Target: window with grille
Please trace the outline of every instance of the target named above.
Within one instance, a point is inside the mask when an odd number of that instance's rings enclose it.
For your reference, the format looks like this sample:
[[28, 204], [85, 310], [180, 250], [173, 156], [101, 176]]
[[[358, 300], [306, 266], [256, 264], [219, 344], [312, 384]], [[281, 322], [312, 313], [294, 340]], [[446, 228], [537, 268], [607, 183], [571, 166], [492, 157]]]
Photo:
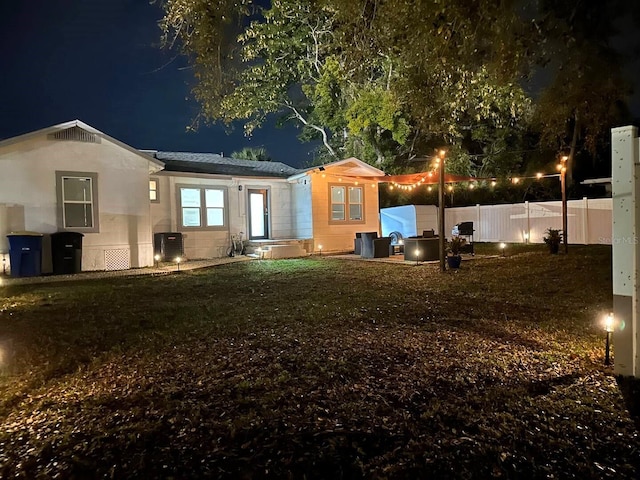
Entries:
[[364, 194], [362, 186], [334, 185], [330, 185], [330, 223], [364, 223]]
[[97, 174], [82, 172], [56, 172], [56, 180], [58, 204], [58, 223], [60, 228], [85, 232], [99, 232], [98, 217]]
[[226, 201], [224, 188], [192, 186], [180, 186], [178, 189], [178, 197], [181, 215], [181, 226], [186, 229], [211, 229], [224, 228], [226, 225]]

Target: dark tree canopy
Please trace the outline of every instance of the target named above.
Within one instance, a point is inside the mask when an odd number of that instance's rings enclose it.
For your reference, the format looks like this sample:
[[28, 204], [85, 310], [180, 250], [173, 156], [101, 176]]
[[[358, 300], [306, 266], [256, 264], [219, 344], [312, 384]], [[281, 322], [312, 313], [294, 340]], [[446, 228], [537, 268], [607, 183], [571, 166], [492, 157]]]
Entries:
[[[435, 147], [450, 146], [449, 170], [472, 175], [501, 175], [524, 164], [521, 152], [532, 146], [532, 138], [554, 151], [569, 147], [573, 158], [578, 148], [593, 152], [623, 112], [628, 90], [621, 74], [620, 59], [609, 44], [619, 12], [610, 3], [593, 0], [544, 0], [531, 4], [510, 0], [491, 2], [480, 0], [416, 1], [406, 0], [272, 0], [266, 9], [249, 0], [164, 0], [163, 42], [188, 56], [195, 71], [194, 95], [201, 105], [201, 118], [206, 121], [243, 122], [247, 136], [271, 115], [300, 124], [302, 139], [320, 138], [323, 144], [321, 159], [353, 155], [392, 172], [409, 164], [407, 160], [431, 154]], [[540, 92], [527, 92], [527, 78], [547, 78]]]

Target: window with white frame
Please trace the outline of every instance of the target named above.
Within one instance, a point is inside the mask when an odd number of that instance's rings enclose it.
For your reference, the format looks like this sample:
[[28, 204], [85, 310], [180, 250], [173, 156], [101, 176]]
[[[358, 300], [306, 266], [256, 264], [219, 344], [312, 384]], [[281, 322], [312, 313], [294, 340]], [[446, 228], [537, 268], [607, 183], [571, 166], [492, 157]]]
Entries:
[[194, 186], [181, 186], [178, 190], [178, 194], [181, 216], [181, 225], [183, 228], [204, 229], [213, 229], [225, 227], [225, 190], [222, 188], [213, 188]]
[[360, 223], [364, 221], [364, 194], [362, 186], [330, 185], [330, 221], [337, 223]]
[[151, 202], [159, 202], [158, 189], [158, 179], [153, 178], [149, 180], [149, 197]]
[[56, 186], [58, 202], [58, 218], [59, 227], [63, 229], [72, 229], [84, 232], [99, 232], [98, 217], [97, 174], [82, 172], [56, 172]]

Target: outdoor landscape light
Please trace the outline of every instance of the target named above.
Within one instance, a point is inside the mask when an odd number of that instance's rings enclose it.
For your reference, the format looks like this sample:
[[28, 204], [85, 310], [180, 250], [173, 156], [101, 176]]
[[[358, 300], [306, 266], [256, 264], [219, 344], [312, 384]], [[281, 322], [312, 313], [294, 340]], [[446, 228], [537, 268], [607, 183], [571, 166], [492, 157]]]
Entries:
[[528, 243], [529, 239], [529, 233], [524, 231], [523, 236], [525, 243]]
[[158, 254], [157, 253], [154, 257], [155, 263], [155, 267], [158, 268], [159, 261], [161, 258], [162, 257]]
[[501, 242], [499, 246], [503, 257], [505, 256], [506, 243], [502, 243]]
[[605, 365], [610, 365], [610, 351], [611, 337], [614, 330], [614, 316], [612, 312], [605, 317], [604, 325], [606, 333], [605, 359]]
[[416, 261], [416, 265], [420, 264], [419, 263], [419, 260], [420, 250], [418, 249], [415, 250]]
[[543, 174], [541, 173], [537, 173], [536, 176], [537, 179], [541, 179], [543, 176]]
[[177, 257], [176, 256], [175, 261], [177, 264], [177, 271], [180, 271], [180, 264], [182, 260], [181, 257]]
[[261, 262], [264, 258], [264, 250], [262, 248], [258, 247], [256, 250], [256, 253], [258, 253], [260, 261], [261, 259]]
[[318, 245], [319, 253], [320, 256], [322, 256], [322, 250], [323, 246], [322, 245]]

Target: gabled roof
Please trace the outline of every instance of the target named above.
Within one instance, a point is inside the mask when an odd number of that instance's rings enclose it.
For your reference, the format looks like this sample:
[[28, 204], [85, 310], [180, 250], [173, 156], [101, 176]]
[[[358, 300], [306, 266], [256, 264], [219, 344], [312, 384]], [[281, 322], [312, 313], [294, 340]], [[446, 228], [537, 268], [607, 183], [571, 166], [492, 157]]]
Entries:
[[290, 178], [290, 180], [295, 180], [308, 174], [315, 171], [329, 171], [333, 174], [349, 177], [365, 178], [368, 177], [380, 177], [385, 175], [384, 172], [354, 157], [351, 157], [346, 159], [308, 168], [301, 170]]
[[150, 171], [154, 172], [160, 170], [164, 167], [163, 163], [145, 153], [130, 146], [104, 133], [77, 119], [69, 121], [17, 136], [0, 141], [0, 147], [16, 144], [38, 136], [44, 136], [67, 130], [74, 128], [78, 128], [92, 134], [96, 135], [129, 151], [143, 158], [149, 162]]
[[300, 171], [281, 162], [258, 161], [231, 158], [212, 153], [168, 152], [162, 151], [146, 152], [165, 164], [165, 171], [172, 172], [197, 173], [255, 177], [273, 177], [286, 178]]

